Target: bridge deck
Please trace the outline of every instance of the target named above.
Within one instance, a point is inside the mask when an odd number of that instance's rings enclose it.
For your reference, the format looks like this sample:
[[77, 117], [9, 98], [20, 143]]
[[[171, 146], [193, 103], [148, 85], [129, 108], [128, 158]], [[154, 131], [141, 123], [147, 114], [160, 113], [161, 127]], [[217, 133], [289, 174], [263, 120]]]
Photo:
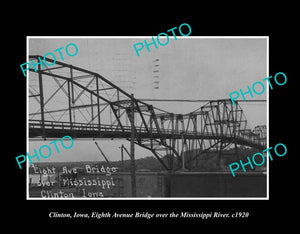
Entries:
[[[68, 122], [63, 122], [45, 121], [43, 128], [41, 121], [34, 121], [30, 120], [29, 125], [29, 137], [32, 138], [44, 136], [47, 138], [52, 138], [63, 137], [67, 135], [73, 138], [120, 138], [127, 139], [131, 137], [131, 126], [124, 126], [121, 128], [120, 126], [108, 125], [89, 124], [81, 123], [72, 123], [72, 125]], [[203, 133], [195, 131], [174, 131], [165, 129], [157, 131], [157, 129], [153, 129], [150, 134], [146, 128], [142, 127], [136, 128], [136, 137], [140, 139], [161, 139], [159, 138], [168, 139], [183, 139], [183, 135], [185, 139], [219, 140], [221, 140], [224, 142], [230, 142], [235, 141], [236, 143], [260, 149], [265, 149], [265, 145], [264, 145], [259, 142], [255, 142], [255, 140], [250, 137], [242, 136], [244, 137], [238, 136], [233, 137], [232, 134], [221, 134]]]

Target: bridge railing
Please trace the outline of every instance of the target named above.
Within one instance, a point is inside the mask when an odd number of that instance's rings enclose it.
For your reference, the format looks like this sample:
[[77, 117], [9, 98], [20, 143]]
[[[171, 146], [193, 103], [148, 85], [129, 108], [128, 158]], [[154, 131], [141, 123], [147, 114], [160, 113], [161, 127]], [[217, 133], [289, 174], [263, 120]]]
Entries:
[[[120, 126], [116, 125], [111, 125], [101, 124], [100, 126], [97, 124], [77, 123], [50, 121], [44, 121], [43, 125], [41, 120], [29, 120], [29, 128], [34, 129], [34, 128], [39, 129], [48, 129], [71, 130], [94, 131], [109, 131], [130, 132], [131, 130], [131, 126], [122, 126], [122, 129]], [[204, 134], [196, 131], [191, 131], [179, 130], [175, 131], [170, 129], [162, 129], [156, 130], [158, 129], [154, 128], [152, 130], [151, 128], [151, 133], [156, 134], [154, 133], [167, 134], [178, 134], [186, 136], [190, 136]], [[135, 126], [136, 132], [137, 134], [142, 133], [149, 133], [149, 131], [145, 127], [141, 127]], [[205, 133], [205, 135], [214, 137], [216, 135], [212, 133]]]
[[[53, 129], [70, 131], [74, 130], [75, 131], [88, 131], [119, 132], [125, 132], [129, 133], [131, 130], [131, 126], [122, 126], [122, 128], [118, 125], [111, 125], [101, 124], [101, 125], [89, 123], [82, 123], [72, 122], [74, 123], [59, 121], [44, 121], [44, 125], [41, 120], [29, 120], [29, 129]], [[161, 129], [158, 131], [155, 127], [151, 131], [152, 134], [160, 134], [177, 137], [188, 138], [198, 137], [209, 138], [216, 138], [221, 137], [225, 138], [232, 139], [234, 134], [236, 139], [251, 142], [258, 144], [265, 145], [264, 142], [266, 140], [261, 138], [255, 134], [244, 134], [241, 132], [236, 132], [236, 134], [224, 133], [220, 134], [212, 133], [208, 132], [204, 133], [203, 132], [193, 131], [177, 130], [175, 131], [171, 129]], [[136, 134], [141, 134], [145, 133], [146, 135], [150, 131], [143, 127], [139, 127], [135, 126]]]

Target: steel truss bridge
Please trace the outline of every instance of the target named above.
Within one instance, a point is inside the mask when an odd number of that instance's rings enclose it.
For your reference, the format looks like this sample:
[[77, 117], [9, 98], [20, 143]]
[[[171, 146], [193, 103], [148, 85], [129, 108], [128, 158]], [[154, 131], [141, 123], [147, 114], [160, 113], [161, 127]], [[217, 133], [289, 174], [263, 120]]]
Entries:
[[[240, 104], [233, 105], [230, 99], [212, 100], [192, 112], [184, 114], [175, 114], [155, 107], [140, 100], [129, 94], [102, 76], [94, 72], [51, 59], [45, 58], [46, 63], [36, 65], [36, 71], [30, 67], [29, 74], [29, 137], [42, 139], [63, 137], [67, 135], [73, 138], [110, 138], [114, 139], [121, 138], [127, 139], [142, 147], [151, 151], [168, 172], [183, 167], [185, 152], [190, 152], [189, 160], [191, 169], [202, 155], [212, 151], [218, 152], [219, 156], [225, 155], [228, 149], [235, 149], [237, 154], [237, 146], [241, 145], [255, 148], [260, 150], [266, 148], [266, 125], [257, 126], [252, 130], [248, 128], [246, 119]], [[37, 55], [30, 55], [28, 59], [37, 64], [40, 58], [41, 62], [44, 57]], [[50, 67], [46, 64], [55, 64]]]

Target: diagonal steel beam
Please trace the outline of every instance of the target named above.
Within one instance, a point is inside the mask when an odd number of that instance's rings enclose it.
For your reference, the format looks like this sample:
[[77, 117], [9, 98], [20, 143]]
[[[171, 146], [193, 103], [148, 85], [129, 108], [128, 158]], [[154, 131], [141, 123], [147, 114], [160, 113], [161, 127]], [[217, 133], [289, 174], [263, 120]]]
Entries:
[[[86, 90], [82, 90], [77, 96], [74, 101], [74, 103], [77, 101], [84, 92]], [[87, 88], [88, 88], [90, 84], [94, 81], [95, 77], [92, 78], [94, 79], [91, 79], [89, 83], [84, 87]]]

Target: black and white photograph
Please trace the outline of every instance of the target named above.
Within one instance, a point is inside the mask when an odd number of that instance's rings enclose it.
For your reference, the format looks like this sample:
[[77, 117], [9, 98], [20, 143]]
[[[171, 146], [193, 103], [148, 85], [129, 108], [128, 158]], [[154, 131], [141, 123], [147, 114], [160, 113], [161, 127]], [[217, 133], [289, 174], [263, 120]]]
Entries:
[[[72, 3], [77, 9], [59, 3], [54, 9], [40, 7], [40, 15], [31, 14], [33, 7], [23, 8], [24, 16], [16, 12], [16, 20], [8, 20], [3, 26], [3, 87], [2, 114], [4, 118], [2, 131], [3, 169], [9, 169], [3, 174], [2, 185], [4, 223], [13, 231], [27, 227], [35, 231], [53, 230], [62, 233], [64, 224], [69, 232], [77, 231], [80, 225], [88, 232], [110, 231], [141, 232], [154, 228], [156, 232], [161, 232], [160, 225], [167, 228], [169, 233], [173, 227], [197, 232], [222, 227], [222, 231], [233, 230], [281, 226], [292, 227], [297, 209], [297, 174], [296, 164], [297, 154], [293, 152], [297, 116], [296, 99], [291, 96], [298, 93], [290, 91], [298, 77], [293, 72], [296, 50], [292, 30], [297, 21], [283, 15], [287, 11], [281, 3], [281, 9], [270, 8], [266, 10], [257, 6], [248, 14], [243, 10], [231, 12], [221, 6], [222, 16], [212, 9], [201, 9], [194, 15], [179, 6], [180, 14], [169, 10], [169, 15], [164, 14], [152, 5], [151, 17], [141, 8], [133, 14], [118, 14], [116, 5], [110, 17], [104, 16], [106, 8], [89, 5], [87, 12], [83, 4]], [[210, 13], [210, 17], [203, 16], [203, 10]], [[186, 5], [192, 9], [196, 5]], [[89, 15], [78, 14], [83, 11]]]
[[[187, 35], [188, 27], [182, 27], [182, 34], [177, 31], [175, 37], [170, 33], [157, 36], [26, 36], [27, 59], [20, 67], [20, 72], [27, 81], [26, 87], [27, 131], [27, 153], [17, 159], [17, 167], [26, 171], [26, 200], [96, 200], [168, 200], [269, 200], [269, 164], [276, 160], [275, 154], [284, 156], [286, 145], [269, 145], [269, 95], [278, 85], [284, 87], [287, 77], [282, 70], [277, 74], [269, 74], [269, 36], [199, 36]], [[264, 150], [272, 146], [272, 151]]]

